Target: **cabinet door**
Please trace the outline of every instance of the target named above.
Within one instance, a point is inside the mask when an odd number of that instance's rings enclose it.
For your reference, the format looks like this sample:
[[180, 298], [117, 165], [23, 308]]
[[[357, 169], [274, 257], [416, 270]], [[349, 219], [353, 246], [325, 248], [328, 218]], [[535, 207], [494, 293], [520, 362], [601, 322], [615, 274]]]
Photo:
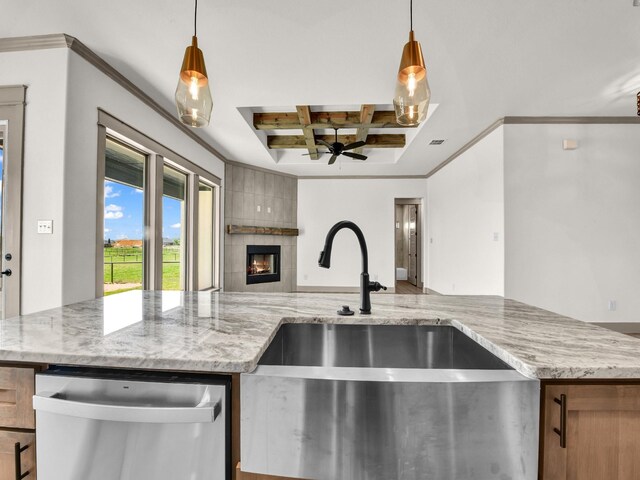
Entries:
[[[236, 480], [297, 480], [291, 478], [285, 477], [281, 477], [244, 472], [242, 472], [240, 464], [238, 462], [236, 469]], [[0, 476], [0, 480], [3, 480]]]
[[[6, 431], [0, 431], [0, 480], [16, 480], [16, 459], [19, 454], [21, 472], [25, 480], [36, 480], [36, 472], [35, 468], [36, 464], [35, 455], [35, 434], [33, 433]], [[15, 447], [16, 443], [19, 443], [22, 451], [17, 453]]]
[[547, 385], [545, 388], [542, 480], [633, 480], [640, 479], [640, 385], [606, 385]]
[[35, 387], [34, 372], [34, 368], [6, 367], [0, 367], [0, 427], [31, 429], [35, 429], [35, 417], [32, 405], [32, 399]]

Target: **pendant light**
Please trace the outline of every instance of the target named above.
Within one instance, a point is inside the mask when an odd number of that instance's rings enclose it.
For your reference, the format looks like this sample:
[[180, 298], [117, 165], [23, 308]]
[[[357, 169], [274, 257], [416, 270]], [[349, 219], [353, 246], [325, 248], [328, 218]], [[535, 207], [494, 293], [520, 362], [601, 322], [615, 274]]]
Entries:
[[179, 117], [183, 123], [192, 127], [202, 127], [209, 124], [212, 108], [212, 100], [202, 51], [198, 48], [197, 37], [197, 0], [195, 0], [194, 15], [194, 34], [192, 38], [192, 44], [186, 48], [177, 88], [175, 94], [175, 99]]
[[414, 39], [413, 24], [413, 0], [410, 0], [410, 27], [409, 40], [404, 47], [397, 77], [395, 95], [393, 100], [397, 123], [403, 126], [415, 126], [425, 120], [431, 95], [427, 79], [427, 73], [421, 48], [420, 43]]

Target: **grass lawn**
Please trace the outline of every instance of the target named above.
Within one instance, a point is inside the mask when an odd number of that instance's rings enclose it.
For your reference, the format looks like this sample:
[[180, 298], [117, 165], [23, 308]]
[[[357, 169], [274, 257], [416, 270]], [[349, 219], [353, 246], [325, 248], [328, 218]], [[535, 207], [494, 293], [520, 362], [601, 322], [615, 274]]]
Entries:
[[[142, 259], [142, 249], [138, 248], [118, 248], [108, 247], [104, 249], [104, 280], [105, 284], [128, 284], [125, 288], [113, 290], [104, 293], [110, 295], [136, 289], [142, 289], [142, 283], [143, 268]], [[180, 290], [180, 263], [163, 263], [163, 290]], [[168, 246], [163, 248], [163, 262], [180, 262], [181, 254], [180, 247], [176, 246]], [[112, 276], [112, 267], [113, 269], [113, 279]]]

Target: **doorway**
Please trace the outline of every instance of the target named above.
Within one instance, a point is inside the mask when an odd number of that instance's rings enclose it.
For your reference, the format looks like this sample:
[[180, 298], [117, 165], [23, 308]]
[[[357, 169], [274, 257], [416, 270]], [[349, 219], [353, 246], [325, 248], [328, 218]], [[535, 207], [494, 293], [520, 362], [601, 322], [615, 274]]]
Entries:
[[395, 291], [399, 294], [423, 294], [422, 265], [422, 250], [421, 246], [422, 236], [422, 200], [418, 198], [409, 198], [405, 199], [395, 199]]
[[21, 262], [22, 173], [23, 126], [25, 91], [25, 87], [0, 87], [0, 256], [0, 319], [12, 317], [20, 314]]

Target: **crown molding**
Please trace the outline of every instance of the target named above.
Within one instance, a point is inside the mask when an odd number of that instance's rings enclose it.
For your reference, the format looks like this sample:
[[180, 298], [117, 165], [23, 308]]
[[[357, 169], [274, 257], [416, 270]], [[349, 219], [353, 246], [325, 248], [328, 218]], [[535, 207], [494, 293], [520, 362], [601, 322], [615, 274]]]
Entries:
[[298, 180], [334, 180], [357, 179], [375, 180], [392, 179], [424, 179], [428, 177], [422, 173], [422, 175], [418, 174], [419, 175], [349, 175], [319, 176], [298, 176]]
[[517, 125], [520, 124], [640, 124], [640, 117], [636, 116], [542, 116], [538, 117], [526, 116], [507, 116], [503, 118], [505, 124]]
[[64, 34], [48, 34], [46, 35], [39, 35], [19, 37], [0, 38], [0, 52], [25, 51], [58, 48], [69, 48], [70, 46], [67, 39], [72, 38]]

